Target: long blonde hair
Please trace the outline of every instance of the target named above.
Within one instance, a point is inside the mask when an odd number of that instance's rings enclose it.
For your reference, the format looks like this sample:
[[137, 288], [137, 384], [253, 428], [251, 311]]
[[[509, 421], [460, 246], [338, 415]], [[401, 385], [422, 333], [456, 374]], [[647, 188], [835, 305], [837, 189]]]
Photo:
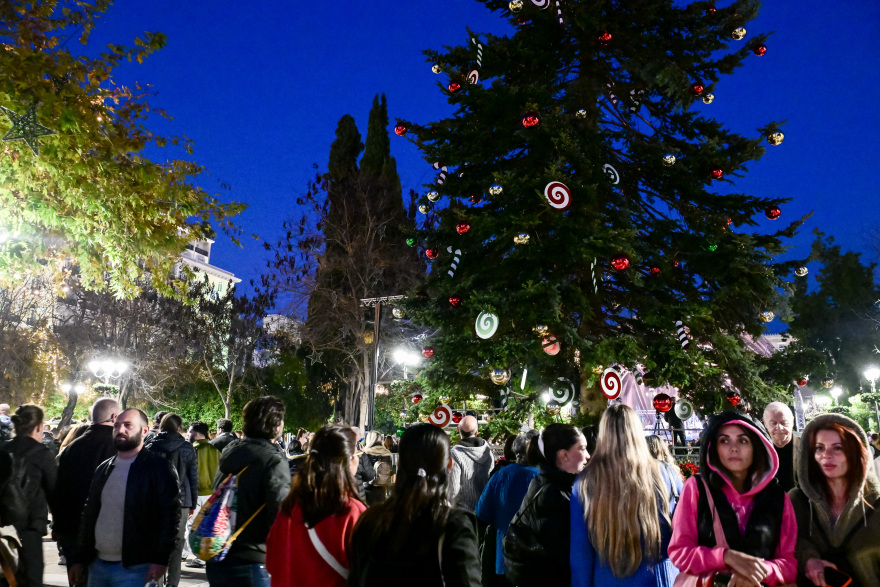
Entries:
[[633, 575], [645, 558], [655, 560], [659, 558], [661, 549], [661, 531], [659, 519], [661, 514], [669, 523], [668, 492], [657, 462], [650, 454], [642, 430], [640, 419], [632, 409], [623, 404], [610, 406], [602, 416], [596, 449], [584, 472], [578, 480], [578, 493], [585, 508], [585, 521], [591, 542], [596, 550], [602, 564], [608, 566], [617, 579]]

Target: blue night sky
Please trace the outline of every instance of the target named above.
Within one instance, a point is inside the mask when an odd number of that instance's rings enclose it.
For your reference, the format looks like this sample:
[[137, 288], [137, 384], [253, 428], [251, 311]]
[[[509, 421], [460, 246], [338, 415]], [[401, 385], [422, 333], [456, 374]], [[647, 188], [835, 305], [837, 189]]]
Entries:
[[[118, 3], [112, 7], [91, 39], [95, 49], [110, 41], [126, 44], [145, 31], [161, 31], [168, 36], [168, 46], [143, 64], [121, 67], [119, 79], [153, 84], [158, 94], [151, 102], [176, 118], [169, 126], [157, 118], [152, 124], [158, 132], [186, 134], [195, 141], [194, 159], [212, 174], [202, 184], [225, 200], [236, 199], [250, 206], [237, 221], [246, 233], [274, 241], [284, 219], [299, 216], [294, 200], [314, 174], [314, 162], [324, 170], [337, 122], [344, 113], [353, 115], [365, 136], [368, 111], [375, 93], [386, 93], [390, 117], [426, 122], [450, 115], [451, 109], [436, 85], [447, 77], [433, 74], [421, 50], [467, 43], [467, 26], [474, 32], [513, 33], [506, 20], [473, 0], [338, 2], [150, 0]], [[748, 24], [749, 34], [773, 31], [765, 57], [750, 57], [744, 66], [717, 84], [713, 105], [696, 105], [734, 130], [752, 137], [767, 121], [786, 120], [784, 144], [774, 147], [737, 182], [736, 190], [758, 195], [791, 197], [777, 228], [761, 217], [761, 228], [772, 231], [814, 209], [815, 214], [795, 241], [795, 257], [806, 257], [815, 227], [833, 236], [846, 249], [866, 252], [866, 260], [876, 260], [874, 237], [880, 204], [876, 192], [877, 157], [880, 152], [880, 70], [874, 62], [880, 48], [880, 4], [874, 0], [766, 2], [758, 19]], [[266, 254], [258, 242], [247, 237], [239, 249], [221, 235], [213, 248], [212, 263], [232, 271], [245, 281], [259, 278]], [[396, 157], [405, 193], [431, 181], [435, 173], [411, 143], [392, 134], [392, 154]], [[221, 191], [216, 180], [232, 184], [232, 191]]]

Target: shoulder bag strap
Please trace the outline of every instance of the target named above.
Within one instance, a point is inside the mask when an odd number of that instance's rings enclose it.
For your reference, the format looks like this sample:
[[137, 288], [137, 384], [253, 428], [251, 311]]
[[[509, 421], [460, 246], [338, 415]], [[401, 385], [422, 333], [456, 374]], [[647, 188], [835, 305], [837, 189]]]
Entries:
[[344, 579], [348, 579], [349, 574], [349, 570], [340, 564], [327, 549], [317, 534], [315, 528], [307, 528], [307, 532], [311, 542], [318, 553], [326, 563]]
[[442, 583], [445, 587], [445, 579], [442, 572], [442, 564], [443, 558], [442, 553], [445, 536], [445, 530], [441, 535], [438, 542], [438, 560], [440, 571], [440, 578]]

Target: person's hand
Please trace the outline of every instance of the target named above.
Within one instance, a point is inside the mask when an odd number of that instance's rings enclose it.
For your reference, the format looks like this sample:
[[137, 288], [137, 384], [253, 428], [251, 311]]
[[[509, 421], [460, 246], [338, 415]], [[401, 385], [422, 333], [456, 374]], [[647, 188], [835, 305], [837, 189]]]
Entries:
[[195, 514], [196, 510], [195, 508], [190, 508], [188, 518], [190, 518]]
[[730, 580], [727, 584], [728, 587], [760, 587], [761, 584], [752, 580], [752, 579], [744, 577], [738, 573], [734, 572], [731, 576]]
[[154, 580], [158, 580], [164, 576], [167, 570], [167, 565], [152, 564], [152, 562], [147, 570], [146, 579], [146, 583]]
[[68, 579], [70, 587], [74, 587], [82, 582], [83, 578], [83, 565], [79, 564], [74, 564], [68, 568]]
[[819, 587], [822, 587], [826, 585], [824, 578], [824, 569], [827, 567], [831, 567], [837, 570], [836, 565], [827, 561], [816, 558], [810, 558], [805, 565], [805, 575], [813, 584]]
[[[769, 573], [769, 569], [762, 559], [737, 551], [728, 549], [724, 554], [724, 562], [734, 573], [740, 576], [738, 580], [749, 580], [753, 582], [750, 584], [758, 585], [766, 578]], [[742, 583], [749, 585], [750, 583]]]

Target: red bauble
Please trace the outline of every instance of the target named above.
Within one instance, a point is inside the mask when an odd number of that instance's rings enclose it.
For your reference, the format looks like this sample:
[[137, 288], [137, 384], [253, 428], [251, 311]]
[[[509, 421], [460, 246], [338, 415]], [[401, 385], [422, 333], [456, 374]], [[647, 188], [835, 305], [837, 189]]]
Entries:
[[650, 274], [653, 275], [658, 275], [662, 272], [661, 271], [659, 267], [652, 267], [649, 271]]
[[734, 407], [740, 404], [742, 400], [741, 396], [737, 391], [732, 391], [726, 394], [726, 398], [729, 403]]
[[730, 226], [733, 222], [732, 218], [728, 218], [727, 221], [727, 226]]
[[677, 260], [676, 260], [673, 262], [673, 266], [677, 268], [678, 266], [679, 268], [680, 262]]
[[524, 127], [529, 128], [537, 126], [540, 122], [540, 120], [537, 113], [533, 112], [529, 112], [524, 115], [522, 119], [522, 123]]
[[754, 48], [754, 54], [759, 57], [765, 55], [767, 51], [767, 49], [766, 45], [762, 44], [761, 44]]
[[412, 397], [412, 403], [417, 404], [423, 399], [423, 395], [419, 393], [415, 393]]
[[450, 296], [448, 300], [451, 306], [456, 308], [460, 306], [461, 304], [461, 298], [458, 296]]
[[611, 260], [611, 264], [614, 269], [618, 271], [622, 271], [626, 270], [629, 266], [630, 260], [628, 256], [624, 254], [620, 254], [615, 256]]
[[402, 124], [397, 124], [399, 125], [396, 125], [394, 130], [397, 135], [400, 136], [404, 136], [407, 132], [408, 129], [406, 125]]
[[696, 96], [701, 96], [704, 91], [705, 87], [704, 86], [701, 82], [694, 82], [696, 83], [692, 84], [691, 89], [692, 93]]
[[801, 387], [806, 386], [808, 382], [808, 378], [806, 376], [802, 377], [796, 381], [797, 385]]
[[659, 412], [668, 412], [672, 407], [673, 402], [671, 397], [665, 393], [662, 393], [655, 395], [652, 402], [655, 409]]
[[612, 39], [612, 37], [611, 33], [605, 31], [598, 36], [598, 40], [601, 45], [608, 45]]
[[717, 10], [714, 6], [710, 6], [712, 7], [707, 8], [705, 12], [707, 16], [714, 14]]
[[474, 204], [478, 204], [482, 202], [482, 195], [478, 194], [475, 194], [470, 197], [470, 201]]
[[437, 258], [438, 254], [439, 254], [438, 249], [433, 248], [429, 248], [425, 250], [425, 256], [430, 259], [434, 259]]
[[765, 209], [765, 215], [768, 219], [773, 220], [778, 219], [781, 215], [781, 209], [777, 206], [773, 206]]
[[462, 420], [463, 416], [460, 412], [457, 411], [452, 413], [452, 421], [457, 424]]
[[425, 346], [427, 347], [423, 347], [422, 352], [423, 356], [427, 358], [431, 358], [434, 354], [434, 348], [430, 346]]
[[451, 93], [455, 93], [459, 91], [461, 87], [461, 85], [457, 82], [453, 81], [448, 84], [448, 89]]
[[456, 229], [459, 234], [463, 234], [467, 233], [470, 229], [471, 228], [470, 224], [466, 223], [467, 222], [457, 223]]
[[714, 168], [716, 169], [712, 169], [710, 173], [710, 177], [714, 180], [719, 180], [723, 178], [724, 173], [722, 169], [720, 168]]

